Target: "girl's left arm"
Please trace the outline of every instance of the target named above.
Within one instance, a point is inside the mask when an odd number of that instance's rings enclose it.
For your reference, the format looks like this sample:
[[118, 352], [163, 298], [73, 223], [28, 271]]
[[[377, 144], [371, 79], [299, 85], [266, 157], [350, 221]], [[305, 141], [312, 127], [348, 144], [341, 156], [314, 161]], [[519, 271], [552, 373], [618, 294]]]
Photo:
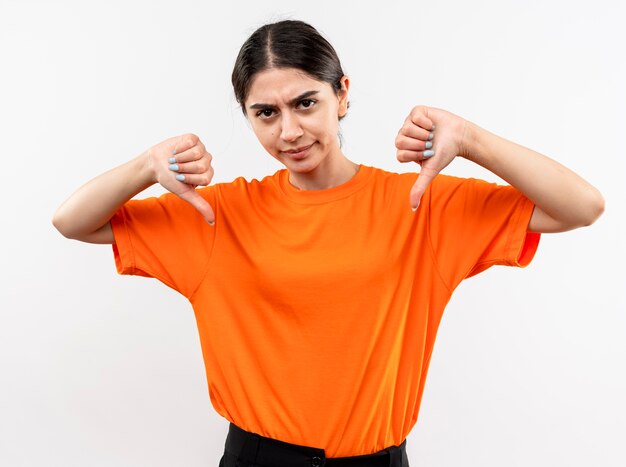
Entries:
[[536, 232], [562, 232], [590, 225], [603, 213], [605, 205], [604, 198], [598, 190], [574, 172], [556, 161], [537, 152], [496, 135], [468, 121], [466, 123], [464, 143], [461, 156], [482, 166], [500, 177], [523, 193], [536, 205], [527, 229]]
[[[434, 176], [458, 156], [463, 157], [482, 166], [498, 176], [520, 191], [536, 205], [528, 227], [529, 232], [561, 232], [592, 224], [603, 213], [605, 205], [604, 198], [597, 189], [571, 170], [552, 159], [530, 149], [496, 135], [472, 123], [446, 111], [430, 107], [418, 106], [413, 109], [397, 137], [398, 159], [402, 162], [416, 161], [421, 165], [420, 174], [411, 192], [411, 205], [419, 204], [419, 199]], [[429, 140], [432, 144], [434, 155], [424, 150]]]

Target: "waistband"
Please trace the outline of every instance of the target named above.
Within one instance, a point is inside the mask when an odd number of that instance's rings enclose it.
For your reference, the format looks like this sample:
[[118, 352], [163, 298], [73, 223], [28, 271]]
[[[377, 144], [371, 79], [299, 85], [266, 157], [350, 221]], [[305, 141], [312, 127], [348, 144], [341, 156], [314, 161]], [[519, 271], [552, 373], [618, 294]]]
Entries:
[[372, 454], [344, 457], [326, 458], [324, 449], [298, 445], [262, 436], [252, 432], [248, 432], [230, 422], [229, 429], [225, 444], [225, 451], [230, 454], [251, 464], [273, 467], [397, 467], [408, 466], [406, 451], [406, 439], [398, 446], [391, 446]]

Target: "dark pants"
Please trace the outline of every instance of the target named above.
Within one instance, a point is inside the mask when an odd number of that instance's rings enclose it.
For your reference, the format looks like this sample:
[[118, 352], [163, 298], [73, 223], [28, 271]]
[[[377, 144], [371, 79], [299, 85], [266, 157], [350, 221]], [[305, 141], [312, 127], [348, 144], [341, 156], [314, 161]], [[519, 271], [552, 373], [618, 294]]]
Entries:
[[409, 467], [406, 451], [406, 439], [399, 446], [391, 446], [372, 454], [347, 457], [325, 458], [325, 450], [288, 443], [248, 432], [230, 422], [225, 445], [225, 452], [220, 460], [219, 467], [365, 467]]

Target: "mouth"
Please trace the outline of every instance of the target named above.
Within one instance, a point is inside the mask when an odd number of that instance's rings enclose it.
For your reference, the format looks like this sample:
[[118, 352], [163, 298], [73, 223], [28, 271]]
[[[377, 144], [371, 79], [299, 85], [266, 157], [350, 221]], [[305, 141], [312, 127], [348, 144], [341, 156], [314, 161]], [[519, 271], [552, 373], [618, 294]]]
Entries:
[[308, 150], [312, 147], [314, 143], [312, 143], [312, 144], [298, 148], [286, 151], [282, 151], [286, 154], [294, 158], [302, 158], [306, 156]]

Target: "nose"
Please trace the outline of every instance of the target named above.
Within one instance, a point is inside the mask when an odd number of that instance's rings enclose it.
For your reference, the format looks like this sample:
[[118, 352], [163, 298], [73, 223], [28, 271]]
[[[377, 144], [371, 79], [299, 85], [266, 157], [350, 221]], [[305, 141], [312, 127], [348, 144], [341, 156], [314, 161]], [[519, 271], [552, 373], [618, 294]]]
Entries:
[[292, 142], [296, 140], [303, 135], [303, 131], [301, 126], [297, 117], [292, 115], [288, 112], [284, 112], [282, 118], [281, 139], [287, 142]]

